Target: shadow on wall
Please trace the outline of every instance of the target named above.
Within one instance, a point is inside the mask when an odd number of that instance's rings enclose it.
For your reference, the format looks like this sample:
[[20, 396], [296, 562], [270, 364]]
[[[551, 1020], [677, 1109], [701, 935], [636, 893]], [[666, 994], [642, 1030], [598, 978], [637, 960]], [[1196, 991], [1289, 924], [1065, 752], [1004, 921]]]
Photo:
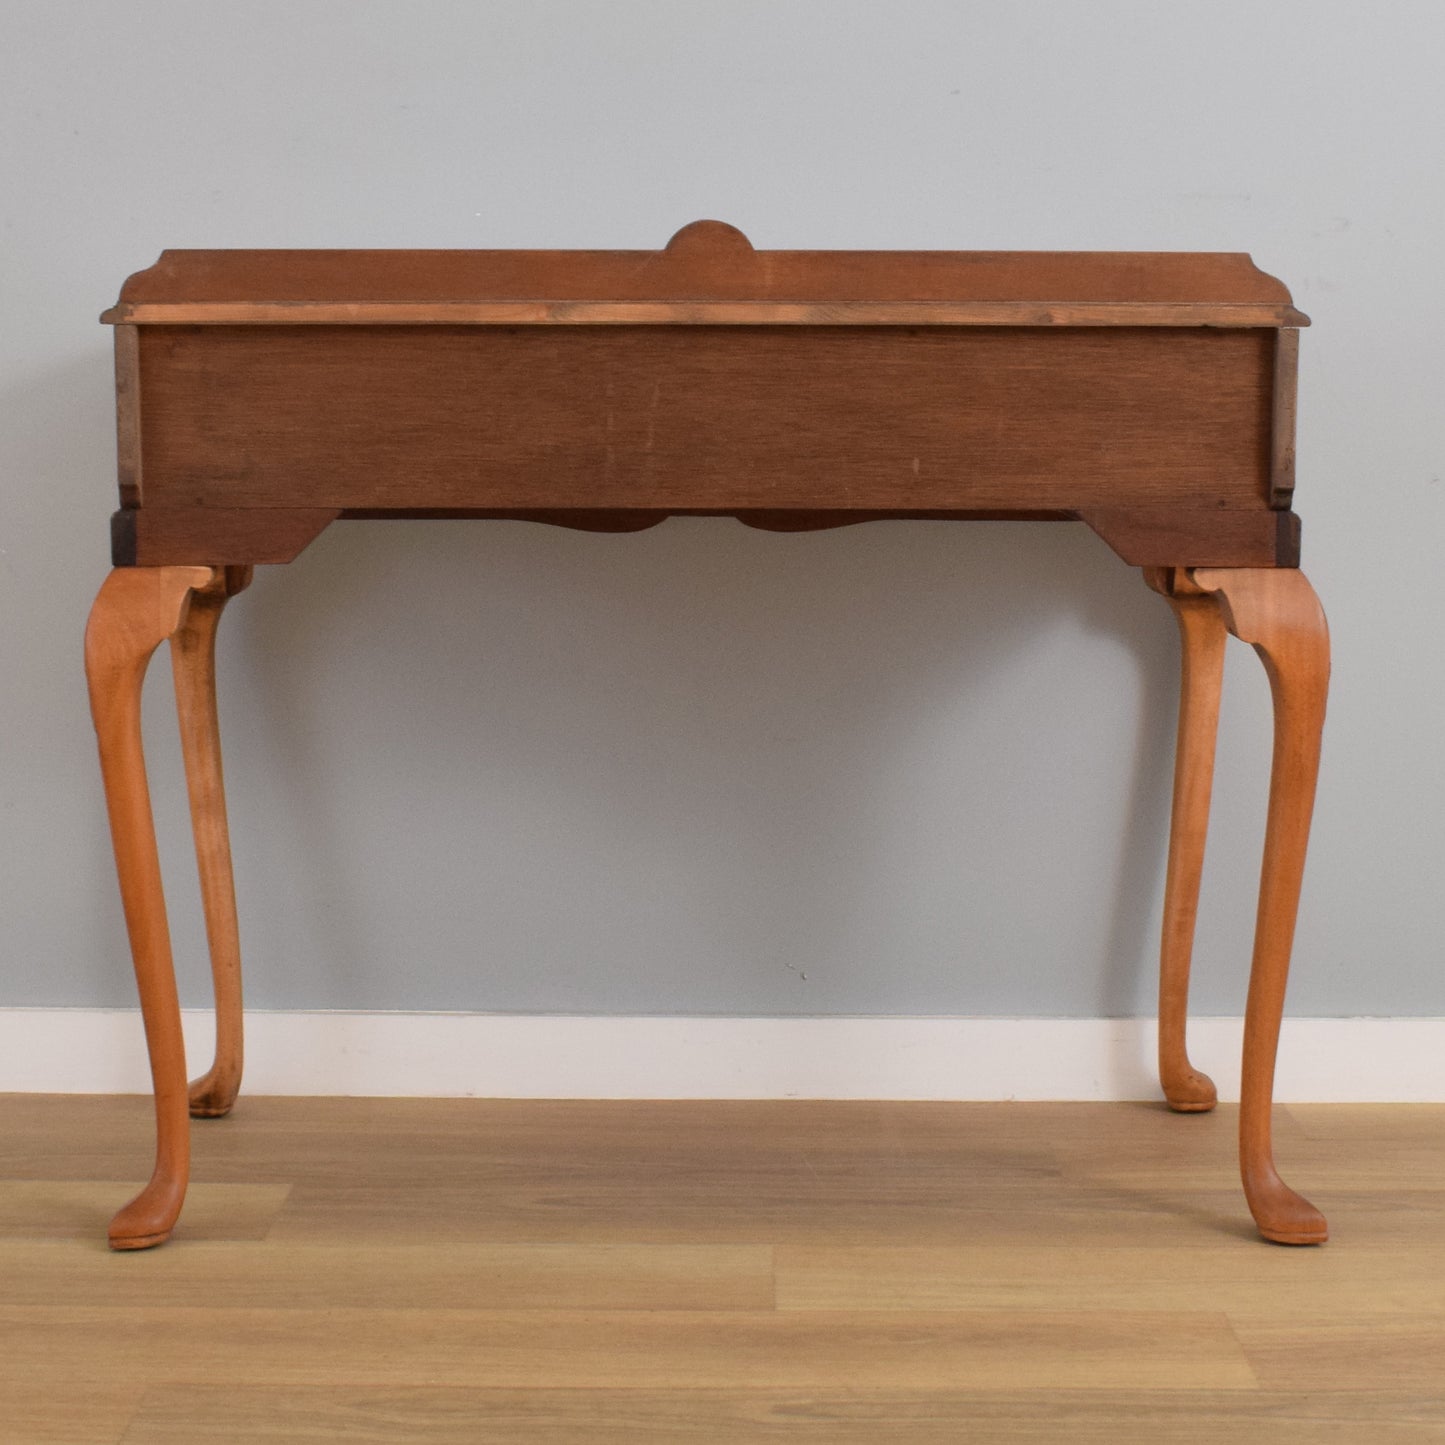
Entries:
[[[234, 803], [238, 828], [265, 827], [266, 858], [237, 858], [253, 977], [272, 1006], [407, 1007], [637, 1013], [1134, 1013], [1153, 958], [1157, 885], [1164, 851], [1177, 663], [1169, 612], [1080, 525], [892, 522], [807, 534], [762, 534], [725, 519], [676, 519], [644, 534], [593, 535], [522, 523], [349, 523], [334, 525], [293, 568], [265, 569], [233, 611], [222, 646], [229, 771], [255, 791]], [[1069, 694], [1075, 652], [1107, 664], [1107, 714]], [[1020, 845], [1033, 850], [1012, 872], [1012, 905], [989, 870]]]

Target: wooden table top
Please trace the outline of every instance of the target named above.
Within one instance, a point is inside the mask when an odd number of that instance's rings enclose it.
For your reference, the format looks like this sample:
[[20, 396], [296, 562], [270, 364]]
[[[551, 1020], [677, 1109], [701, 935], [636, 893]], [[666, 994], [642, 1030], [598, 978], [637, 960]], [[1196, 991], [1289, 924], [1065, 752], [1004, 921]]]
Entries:
[[1058, 326], [1063, 325], [1294, 327], [1309, 324], [1281, 282], [1257, 269], [1246, 254], [1170, 253], [757, 251], [737, 228], [712, 220], [685, 226], [661, 251], [459, 250], [166, 250], [153, 266], [130, 277], [103, 321], [118, 324], [861, 324]]

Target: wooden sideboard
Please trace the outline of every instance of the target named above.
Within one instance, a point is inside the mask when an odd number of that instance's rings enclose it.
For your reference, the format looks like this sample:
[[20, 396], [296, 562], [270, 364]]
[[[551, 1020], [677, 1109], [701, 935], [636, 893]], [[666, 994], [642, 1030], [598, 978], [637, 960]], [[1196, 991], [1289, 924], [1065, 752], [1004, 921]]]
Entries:
[[[756, 251], [737, 229], [704, 220], [682, 229], [662, 251], [171, 251], [127, 281], [105, 320], [115, 327], [120, 504], [111, 521], [114, 568], [100, 589], [86, 634], [86, 662], [113, 839], [155, 1086], [158, 1146], [153, 1179], [111, 1222], [115, 1248], [146, 1248], [168, 1238], [185, 1199], [190, 1117], [226, 1114], [240, 1087], [242, 1049], [240, 958], [216, 714], [213, 647], [221, 611], [261, 564], [290, 563], [331, 523], [349, 518], [521, 518], [601, 531], [639, 530], [674, 515], [719, 515], [771, 530], [808, 530], [884, 518], [1073, 520], [1087, 525], [1171, 605], [1182, 633], [1183, 676], [1161, 963], [1160, 1068], [1164, 1097], [1180, 1112], [1213, 1108], [1216, 1090], [1184, 1051], [1188, 979], [1211, 787], [1225, 636], [1234, 633], [1263, 657], [1275, 704], [1274, 755], [1254, 957], [1246, 1012], [1240, 1140], [1244, 1191], [1262, 1235], [1279, 1243], [1320, 1243], [1325, 1219], [1276, 1174], [1271, 1141], [1273, 1074], [1317, 772], [1328, 677], [1324, 614], [1302, 572], [1293, 495], [1297, 328], [1307, 324], [1282, 285], [1239, 254]], [[217, 1050], [210, 1070], [189, 1086], [141, 737], [139, 694], [150, 655], [169, 639], [217, 1002]]]

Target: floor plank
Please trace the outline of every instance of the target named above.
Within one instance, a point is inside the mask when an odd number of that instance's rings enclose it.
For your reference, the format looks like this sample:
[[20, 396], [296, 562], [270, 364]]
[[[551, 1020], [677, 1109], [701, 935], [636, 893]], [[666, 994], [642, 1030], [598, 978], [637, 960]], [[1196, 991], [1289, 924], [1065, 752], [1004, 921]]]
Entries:
[[94, 1386], [77, 1379], [62, 1393], [54, 1383], [0, 1382], [0, 1445], [118, 1445], [136, 1413], [143, 1395], [142, 1384]]
[[896, 1247], [778, 1246], [775, 1269], [778, 1308], [788, 1310], [942, 1310], [1015, 1309], [1188, 1311], [1206, 1305], [1228, 1313], [1289, 1319], [1317, 1313], [1385, 1316], [1436, 1309], [1445, 1298], [1445, 1248], [1398, 1248], [1389, 1252], [1338, 1248], [1208, 1251], [1144, 1247], [1103, 1251], [1068, 1243], [1032, 1247], [986, 1244], [960, 1248]]
[[199, 1243], [187, 1238], [184, 1246], [160, 1250], [143, 1258], [114, 1255], [98, 1241], [82, 1248], [0, 1245], [0, 1272], [6, 1305], [83, 1305], [95, 1308], [201, 1306], [222, 1301], [229, 1309], [402, 1309], [424, 1302], [434, 1309], [760, 1310], [774, 1305], [772, 1249], [765, 1246], [524, 1244], [444, 1246], [425, 1244], [356, 1248], [351, 1245], [260, 1247]]
[[1363, 1313], [1350, 1315], [1298, 1318], [1271, 1313], [1232, 1316], [1237, 1336], [1264, 1384], [1280, 1388], [1340, 1391], [1377, 1389], [1430, 1390], [1445, 1396], [1445, 1279], [1438, 1275], [1433, 1279], [1442, 1303], [1432, 1312]]
[[123, 1445], [193, 1445], [200, 1440], [224, 1440], [229, 1445], [310, 1445], [341, 1439], [360, 1445], [606, 1445], [960, 1445], [1209, 1445], [1437, 1445], [1445, 1436], [1445, 1401], [1439, 1393], [1335, 1395], [1312, 1392], [1128, 1392], [1049, 1390], [1038, 1395], [999, 1391], [859, 1392], [544, 1390], [253, 1388], [202, 1385], [161, 1387], [148, 1392]]
[[1284, 1114], [1303, 1137], [1323, 1141], [1353, 1141], [1371, 1144], [1386, 1141], [1399, 1141], [1409, 1144], [1431, 1144], [1438, 1149], [1445, 1145], [1445, 1104], [1414, 1104], [1379, 1103], [1361, 1105], [1293, 1104], [1276, 1111]]
[[1253, 1389], [1257, 1382], [1223, 1314], [1124, 1312], [830, 1312], [812, 1315], [769, 1312], [390, 1310], [0, 1307], [0, 1332], [9, 1342], [0, 1360], [0, 1380], [31, 1380], [40, 1369], [62, 1379], [70, 1372], [91, 1384], [204, 1383], [218, 1379], [261, 1385], [334, 1384], [676, 1389], [681, 1388], [1115, 1388], [1126, 1379], [1133, 1389]]
[[[0, 1179], [0, 1240], [88, 1239], [102, 1247], [108, 1223], [116, 1211], [138, 1192], [144, 1181]], [[287, 1200], [289, 1184], [229, 1184], [193, 1183], [187, 1194], [184, 1216], [178, 1233], [188, 1241], [259, 1240], [266, 1236]]]

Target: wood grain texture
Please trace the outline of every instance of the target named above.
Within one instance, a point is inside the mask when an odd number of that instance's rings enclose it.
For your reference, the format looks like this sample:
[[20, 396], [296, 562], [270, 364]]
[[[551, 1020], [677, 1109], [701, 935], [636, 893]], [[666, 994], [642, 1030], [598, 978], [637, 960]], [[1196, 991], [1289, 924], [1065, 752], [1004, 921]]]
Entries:
[[736, 228], [710, 221], [685, 227], [659, 252], [173, 251], [128, 281], [108, 320], [118, 323], [122, 509], [113, 523], [116, 566], [289, 562], [336, 515], [517, 516], [606, 530], [632, 530], [673, 514], [733, 514], [755, 526], [801, 529], [875, 517], [1007, 515], [1083, 519], [1132, 566], [1297, 566], [1299, 533], [1291, 513], [1294, 347], [1302, 318], [1283, 285], [1238, 254], [757, 251]]
[[1270, 504], [1278, 508], [1288, 508], [1295, 488], [1296, 464], [1297, 389], [1299, 357], [1299, 330], [1286, 328], [1276, 332], [1271, 433], [1271, 463]]
[[1445, 1345], [1445, 1310], [1438, 1307], [1427, 1312], [1396, 1311], [1383, 1319], [1378, 1312], [1314, 1316], [1291, 1328], [1271, 1312], [1258, 1317], [1237, 1315], [1233, 1326], [1263, 1386], [1330, 1391], [1373, 1389], [1435, 1391], [1439, 1398]]
[[1355, 1144], [1359, 1143], [1429, 1141], [1425, 1148], [1434, 1149], [1445, 1140], [1445, 1104], [1354, 1104], [1347, 1111], [1316, 1104], [1291, 1104], [1284, 1112], [1297, 1137], [1327, 1141], [1340, 1140]]
[[[489, 520], [522, 521], [604, 533], [629, 533], [655, 527], [672, 516], [713, 516], [737, 521], [759, 530], [789, 532], [828, 529], [879, 520], [1074, 520], [1066, 513], [977, 510], [897, 509], [882, 511], [790, 510], [708, 511], [700, 509], [649, 510], [517, 508], [474, 508], [226, 509], [206, 507], [151, 507], [117, 511], [112, 518], [112, 561], [115, 566], [220, 564], [227, 559], [244, 558], [260, 564], [292, 561], [334, 520]], [[1166, 534], [1171, 540], [1167, 555], [1192, 557], [1201, 564], [1223, 557], [1252, 557], [1266, 565], [1273, 556], [1269, 539], [1274, 532], [1263, 513], [1229, 513], [1223, 526], [1209, 518], [1209, 532], [1230, 538], [1228, 546], [1209, 544], [1179, 550], [1176, 528]]]
[[118, 484], [122, 508], [134, 508], [140, 505], [140, 447], [141, 427], [140, 420], [141, 398], [139, 366], [139, 336], [137, 326], [120, 324], [114, 331], [114, 356]]
[[[109, 1267], [100, 1249], [59, 1251], [0, 1245], [7, 1300], [10, 1304], [162, 1308], [224, 1305], [228, 1308], [287, 1309], [302, 1301], [314, 1309], [388, 1310], [414, 1308], [420, 1300], [433, 1309], [546, 1310], [771, 1310], [774, 1303], [773, 1250], [767, 1245], [515, 1243], [462, 1246], [424, 1243], [383, 1246], [360, 1251], [328, 1245], [291, 1245], [272, 1251], [236, 1249], [232, 1241], [207, 1242], [197, 1237], [187, 1216], [187, 1249], [159, 1251], [156, 1266], [126, 1274]], [[265, 1220], [269, 1227], [286, 1196], [283, 1187], [266, 1187], [279, 1196]], [[53, 1184], [43, 1180], [32, 1186], [31, 1208]], [[213, 1191], [242, 1190], [244, 1186], [208, 1186]], [[70, 1218], [68, 1233], [75, 1236], [77, 1219]]]
[[573, 1389], [527, 1390], [230, 1387], [220, 1384], [208, 1387], [166, 1386], [147, 1391], [122, 1445], [194, 1445], [195, 1440], [224, 1439], [231, 1445], [260, 1445], [341, 1439], [365, 1445], [473, 1445], [480, 1439], [516, 1445], [816, 1445], [1001, 1445], [1224, 1445], [1436, 1445], [1445, 1433], [1445, 1402], [1432, 1390], [1376, 1392], [1361, 1396], [1302, 1390], [1208, 1392], [1050, 1389], [1038, 1391], [689, 1390], [672, 1392]]
[[160, 567], [180, 565], [220, 566], [287, 563], [295, 559], [339, 514], [334, 510], [298, 508], [268, 509], [173, 507], [123, 508], [111, 515], [112, 564], [117, 567]]
[[1265, 303], [1254, 304], [971, 301], [843, 301], [809, 304], [736, 301], [498, 301], [474, 303], [202, 303], [125, 305], [104, 313], [102, 320], [135, 325], [343, 325], [594, 326], [752, 326], [789, 327], [868, 326], [948, 327], [1150, 327], [1277, 328], [1304, 325], [1308, 319], [1292, 307]]
[[189, 1085], [189, 1106], [192, 1117], [219, 1117], [229, 1112], [238, 1093], [243, 1069], [243, 1014], [240, 944], [224, 786], [216, 694], [215, 642], [218, 623], [228, 600], [251, 584], [250, 567], [218, 568], [207, 586], [193, 591], [184, 620], [170, 639], [180, 737], [212, 978], [216, 1023], [216, 1047], [211, 1067]]
[[[1186, 1159], [1172, 1153], [1149, 1158], [1121, 1155], [1109, 1157], [1083, 1156], [1061, 1150], [1065, 1180], [1098, 1188], [1157, 1189], [1167, 1191], [1173, 1186], [1184, 1192], [1206, 1189], [1216, 1177], [1214, 1162], [1198, 1158]], [[1284, 1150], [1293, 1168], [1317, 1175], [1327, 1170], [1339, 1189], [1361, 1191], [1379, 1187], [1379, 1166], [1350, 1149], [1324, 1142], [1301, 1142], [1294, 1140]], [[1438, 1189], [1445, 1186], [1445, 1161], [1439, 1149], [1395, 1150], [1389, 1169], [1405, 1173], [1415, 1187]]]
[[1271, 331], [768, 329], [491, 330], [471, 328], [148, 328], [142, 332], [144, 494], [150, 507], [205, 508], [829, 509], [981, 509], [1075, 511], [1088, 506], [1266, 511], [1273, 355]]
[[1047, 1297], [1058, 1310], [1129, 1309], [1176, 1311], [1197, 1307], [1203, 1299], [1231, 1317], [1309, 1318], [1327, 1300], [1330, 1311], [1391, 1319], [1399, 1314], [1428, 1312], [1439, 1306], [1439, 1282], [1445, 1266], [1445, 1249], [1401, 1247], [1308, 1252], [1306, 1265], [1291, 1251], [1214, 1252], [1143, 1245], [1123, 1250], [1100, 1250], [1086, 1245], [1041, 1243], [1032, 1246], [989, 1244], [945, 1248], [916, 1246], [857, 1247], [778, 1245], [775, 1254], [777, 1305], [782, 1310], [874, 1310], [1029, 1309]]
[[517, 520], [588, 531], [622, 533], [646, 530], [674, 516], [727, 518], [764, 531], [799, 532], [834, 528], [881, 520], [966, 521], [975, 520], [1082, 521], [1123, 560], [1138, 567], [1242, 565], [1268, 567], [1298, 565], [1299, 521], [1293, 512], [1149, 506], [1129, 509], [1088, 507], [1077, 512], [993, 507], [852, 509], [710, 509], [698, 508], [640, 509], [590, 508], [362, 507], [348, 509], [159, 507], [117, 511], [112, 517], [112, 561], [114, 566], [220, 565], [246, 558], [245, 565], [291, 562], [336, 519]]
[[891, 324], [1087, 325], [1098, 312], [1109, 317], [1091, 324], [1307, 325], [1283, 285], [1240, 254], [757, 251], [738, 229], [717, 221], [699, 221], [681, 229], [661, 251], [166, 251], [154, 266], [127, 279], [117, 305], [101, 319], [112, 322], [328, 323], [625, 324], [826, 324], [831, 321]]
[[1158, 1039], [1160, 1084], [1171, 1108], [1183, 1113], [1213, 1109], [1218, 1099], [1214, 1082], [1190, 1063], [1186, 1042], [1189, 982], [1210, 808], [1227, 632], [1214, 597], [1184, 590], [1180, 574], [1169, 568], [1145, 571], [1146, 584], [1166, 598], [1179, 626], [1181, 645], [1180, 700], [1160, 954]]
[[[95, 1244], [108, 1218], [115, 1212], [115, 1200], [139, 1189], [137, 1181], [117, 1171], [108, 1177], [89, 1179], [0, 1179], [0, 1241], [49, 1239], [72, 1241], [86, 1236]], [[210, 1182], [189, 1187], [183, 1237], [201, 1248], [211, 1244], [263, 1239], [275, 1223], [291, 1188], [287, 1183]], [[0, 1275], [6, 1282], [6, 1298], [19, 1299], [10, 1293], [24, 1272], [17, 1263], [13, 1276], [7, 1269]], [[107, 1254], [98, 1244], [83, 1255], [92, 1271]], [[50, 1272], [55, 1256], [44, 1254], [42, 1272]], [[131, 1147], [129, 1162], [133, 1163], [137, 1150]]]
[[83, 1355], [89, 1380], [102, 1385], [127, 1385], [142, 1375], [158, 1382], [204, 1384], [218, 1378], [261, 1385], [351, 1384], [514, 1387], [637, 1388], [1022, 1389], [1049, 1378], [1057, 1388], [1112, 1388], [1126, 1375], [1137, 1389], [1251, 1390], [1258, 1383], [1223, 1315], [1206, 1312], [1094, 1311], [834, 1312], [820, 1329], [820, 1321], [790, 1312], [629, 1311], [448, 1309], [320, 1310], [299, 1303], [289, 1309], [118, 1306], [101, 1314], [83, 1306], [0, 1306], [0, 1333], [11, 1343], [0, 1359], [0, 1382], [28, 1380], [63, 1348]]
[[91, 610], [85, 634], [85, 666], [116, 865], [143, 1017], [154, 1088], [157, 1134], [155, 1167], [150, 1183], [111, 1221], [110, 1236], [113, 1248], [146, 1248], [165, 1240], [178, 1215], [186, 1192], [189, 1165], [184, 1046], [168, 924], [142, 743], [140, 695], [149, 660], [158, 646], [184, 625], [192, 593], [214, 582], [216, 575], [210, 568], [116, 569], [104, 581]]
[[[291, 1191], [269, 1234], [277, 1243], [322, 1245], [339, 1237], [393, 1246], [400, 1238], [452, 1243], [888, 1243], [904, 1229], [915, 1242], [964, 1245], [981, 1237], [1021, 1241], [1043, 1239], [1062, 1226], [1105, 1245], [1151, 1240], [1204, 1249], [1248, 1236], [1238, 1197], [1234, 1110], [1183, 1120], [1153, 1106], [1021, 1106], [688, 1102], [329, 1100], [312, 1112], [292, 1101], [250, 1098], [236, 1115], [197, 1132], [209, 1179], [229, 1183], [288, 1183]], [[75, 1149], [63, 1124], [74, 1103], [31, 1101], [7, 1124], [11, 1168], [31, 1178], [123, 1178], [148, 1140], [148, 1101], [136, 1097], [84, 1101], [93, 1127], [85, 1150]], [[1156, 1162], [1156, 1174], [1134, 1192], [1063, 1172], [1060, 1162], [1077, 1145], [1112, 1159], [1137, 1146]], [[1171, 1194], [1158, 1175], [1199, 1159], [1208, 1169], [1192, 1186]], [[1282, 1143], [1298, 1148], [1286, 1115], [1279, 1124]]]
[[[4, 1216], [0, 1441], [258, 1445], [321, 1439], [573, 1445], [789, 1440], [831, 1445], [1088, 1442], [1306, 1445], [1433, 1445], [1445, 1430], [1445, 1401], [1438, 1387], [1438, 1275], [1445, 1262], [1445, 1173], [1421, 1169], [1445, 1129], [1445, 1107], [1314, 1106], [1280, 1111], [1280, 1137], [1310, 1158], [1344, 1248], [1313, 1251], [1242, 1249], [1234, 1214], [1234, 1109], [1184, 1118], [1150, 1106], [256, 1099], [198, 1134], [194, 1202], [227, 1217], [205, 1191], [249, 1193], [254, 1230], [206, 1239], [189, 1211], [173, 1249], [125, 1258], [108, 1253], [95, 1235], [116, 1186], [84, 1180], [145, 1141], [145, 1098], [0, 1096], [0, 1211]], [[996, 1206], [941, 1243], [927, 1208], [936, 1170], [952, 1164], [960, 1192], [991, 1149]], [[361, 1184], [370, 1212], [333, 1211], [325, 1242], [297, 1242], [284, 1227], [318, 1187]], [[517, 1191], [549, 1200], [553, 1222], [592, 1233], [547, 1244], [514, 1237], [495, 1201]], [[658, 1214], [673, 1243], [631, 1238], [654, 1175], [695, 1206], [681, 1220]], [[705, 1173], [712, 1158], [738, 1199], [773, 1196], [745, 1220], [756, 1240], [717, 1248], [705, 1236], [737, 1230], [745, 1214]], [[888, 1201], [854, 1242], [839, 1242], [828, 1218], [878, 1194]], [[432, 1193], [451, 1171], [474, 1191], [409, 1213], [403, 1201]], [[1067, 1188], [1068, 1209], [1037, 1208], [1042, 1170]], [[449, 1242], [463, 1208], [482, 1238], [469, 1246]], [[1093, 1167], [1113, 1181], [1085, 1196], [1072, 1183]], [[1192, 1159], [1198, 1175], [1181, 1191], [1169, 1182]], [[266, 1186], [227, 1183], [264, 1173]]]
[[0, 1445], [118, 1445], [140, 1406], [143, 1390], [139, 1385], [92, 1386], [77, 1380], [59, 1399], [53, 1384], [30, 1386], [21, 1383], [0, 1385]]
[[1184, 562], [1183, 558], [1230, 557], [1234, 566], [1291, 567], [1299, 563], [1299, 520], [1293, 513], [1256, 508], [1246, 510], [1162, 505], [1155, 503], [1132, 507], [1084, 506], [1076, 514], [1127, 564], [1146, 568], [1222, 565], [1208, 562]]
[[1216, 598], [1229, 632], [1253, 646], [1263, 662], [1270, 684], [1274, 713], [1274, 748], [1253, 957], [1246, 1010], [1240, 1122], [1241, 1164], [1245, 1192], [1262, 1235], [1280, 1244], [1323, 1243], [1328, 1230], [1322, 1213], [1281, 1181], [1272, 1158], [1272, 1093], [1277, 1050], [1317, 780], [1330, 669], [1329, 633], [1320, 603], [1304, 574], [1294, 569], [1196, 569], [1189, 580]]

